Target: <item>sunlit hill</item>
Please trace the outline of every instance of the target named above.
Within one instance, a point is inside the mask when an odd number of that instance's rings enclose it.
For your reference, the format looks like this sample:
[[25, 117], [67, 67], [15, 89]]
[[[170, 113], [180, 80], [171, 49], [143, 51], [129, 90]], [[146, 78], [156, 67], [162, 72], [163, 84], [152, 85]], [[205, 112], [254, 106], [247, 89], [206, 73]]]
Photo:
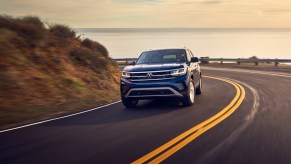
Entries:
[[108, 52], [104, 46], [92, 40], [82, 38], [74, 31], [67, 26], [54, 24], [45, 24], [37, 17], [30, 16], [18, 18], [14, 18], [7, 16], [0, 16], [0, 84], [0, 128], [30, 122], [77, 111], [83, 109], [89, 108], [113, 101], [118, 98], [118, 69], [109, 56]]

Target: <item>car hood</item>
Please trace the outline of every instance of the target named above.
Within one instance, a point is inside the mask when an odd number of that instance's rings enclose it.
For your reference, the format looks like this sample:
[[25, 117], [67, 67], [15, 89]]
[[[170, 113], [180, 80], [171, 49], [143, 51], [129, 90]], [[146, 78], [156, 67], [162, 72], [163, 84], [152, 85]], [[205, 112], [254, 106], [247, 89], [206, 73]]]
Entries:
[[128, 66], [124, 68], [124, 71], [129, 72], [135, 72], [152, 71], [156, 71], [169, 70], [173, 69], [184, 68], [185, 66], [185, 64], [177, 63], [173, 63], [169, 64], [142, 64], [130, 66]]

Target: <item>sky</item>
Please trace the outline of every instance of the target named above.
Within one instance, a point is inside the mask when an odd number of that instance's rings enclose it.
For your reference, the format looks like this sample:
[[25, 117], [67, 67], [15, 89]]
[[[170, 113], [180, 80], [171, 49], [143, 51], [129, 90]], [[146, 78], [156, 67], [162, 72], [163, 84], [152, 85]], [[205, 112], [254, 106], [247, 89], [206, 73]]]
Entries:
[[74, 28], [291, 28], [291, 0], [0, 0], [0, 14], [5, 14], [15, 16], [25, 16], [29, 15], [38, 16], [44, 21], [52, 23], [59, 23], [68, 25]]

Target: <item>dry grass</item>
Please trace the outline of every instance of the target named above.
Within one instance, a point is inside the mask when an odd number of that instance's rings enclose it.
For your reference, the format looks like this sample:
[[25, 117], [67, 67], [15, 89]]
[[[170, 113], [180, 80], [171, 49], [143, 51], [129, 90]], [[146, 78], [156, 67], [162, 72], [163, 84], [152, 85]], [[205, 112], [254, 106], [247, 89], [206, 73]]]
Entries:
[[99, 53], [105, 57], [109, 57], [107, 49], [102, 45], [99, 43], [86, 38], [87, 39], [84, 39], [81, 43], [81, 45], [95, 51], [101, 52]]
[[0, 16], [0, 84], [0, 129], [31, 122], [78, 111], [108, 103], [119, 99], [119, 71], [117, 66], [109, 59], [107, 49], [96, 42], [88, 40], [85, 42], [93, 44], [86, 44], [76, 37], [75, 32], [66, 26], [58, 25], [46, 29], [38, 17], [32, 17], [14, 18], [6, 16]]

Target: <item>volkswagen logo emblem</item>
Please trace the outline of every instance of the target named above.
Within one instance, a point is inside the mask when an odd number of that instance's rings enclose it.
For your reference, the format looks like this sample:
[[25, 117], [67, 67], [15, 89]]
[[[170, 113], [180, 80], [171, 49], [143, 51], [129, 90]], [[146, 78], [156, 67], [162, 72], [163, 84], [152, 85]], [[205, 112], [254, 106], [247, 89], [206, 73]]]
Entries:
[[152, 77], [151, 73], [148, 73], [146, 77], [149, 79], [153, 78]]

